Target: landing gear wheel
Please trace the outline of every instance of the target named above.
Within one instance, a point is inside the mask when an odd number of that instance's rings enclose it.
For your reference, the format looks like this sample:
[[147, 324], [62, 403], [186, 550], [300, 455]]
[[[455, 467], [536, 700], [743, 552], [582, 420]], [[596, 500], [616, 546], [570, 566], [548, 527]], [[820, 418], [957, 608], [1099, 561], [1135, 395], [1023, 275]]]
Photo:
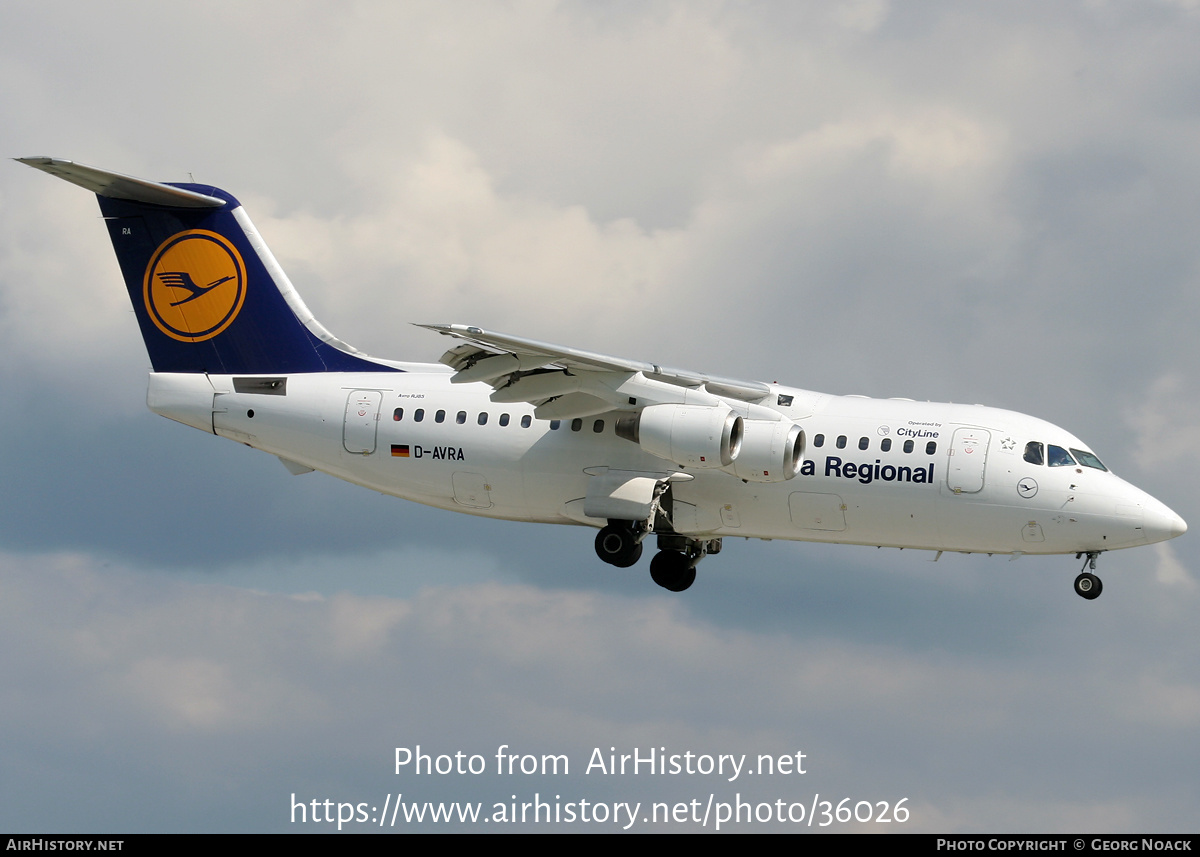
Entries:
[[655, 556], [651, 562], [650, 570], [651, 576], [655, 583], [672, 592], [681, 592], [689, 588], [695, 580], [696, 572], [692, 560], [686, 555], [680, 552], [671, 550], [661, 550]]
[[1089, 572], [1083, 572], [1078, 575], [1074, 582], [1074, 588], [1076, 593], [1085, 599], [1092, 600], [1100, 596], [1102, 589], [1102, 582], [1099, 577]]
[[595, 540], [595, 550], [600, 559], [619, 568], [627, 568], [637, 563], [642, 554], [642, 544], [637, 539], [633, 530], [629, 528], [610, 524], [601, 529]]

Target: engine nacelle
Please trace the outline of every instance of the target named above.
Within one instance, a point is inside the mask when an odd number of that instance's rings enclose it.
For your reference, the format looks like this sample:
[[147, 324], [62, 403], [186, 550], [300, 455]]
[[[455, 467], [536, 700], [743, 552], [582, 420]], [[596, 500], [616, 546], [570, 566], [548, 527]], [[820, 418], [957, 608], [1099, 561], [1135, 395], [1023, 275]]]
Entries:
[[617, 435], [640, 444], [645, 451], [683, 466], [699, 468], [716, 468], [727, 467], [735, 462], [741, 450], [744, 420], [726, 406], [707, 406], [671, 404], [645, 406], [637, 415], [619, 419], [616, 426]]
[[721, 469], [745, 480], [762, 483], [780, 482], [793, 478], [799, 471], [803, 460], [806, 443], [805, 433], [799, 425], [788, 420], [773, 421], [749, 419], [744, 421], [743, 441], [740, 453], [732, 464]]

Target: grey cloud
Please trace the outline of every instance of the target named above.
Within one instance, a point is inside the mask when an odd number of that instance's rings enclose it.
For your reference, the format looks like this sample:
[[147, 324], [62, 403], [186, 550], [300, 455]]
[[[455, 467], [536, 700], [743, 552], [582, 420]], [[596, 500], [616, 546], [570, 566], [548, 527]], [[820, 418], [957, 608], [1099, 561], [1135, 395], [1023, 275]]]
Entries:
[[[913, 794], [914, 829], [967, 829], [1002, 822], [985, 798], [997, 792], [1048, 801], [1060, 814], [1024, 816], [1045, 829], [1060, 829], [1088, 816], [1094, 804], [1118, 806], [1132, 828], [1162, 824], [1192, 790], [1190, 766], [1177, 757], [1196, 716], [1195, 678], [1120, 655], [1120, 642], [1081, 638], [1073, 620], [1033, 647], [1007, 654], [906, 649], [893, 643], [864, 643], [836, 630], [812, 637], [714, 626], [673, 598], [630, 598], [498, 584], [429, 589], [409, 598], [298, 598], [168, 580], [161, 575], [94, 567], [70, 556], [6, 556], [3, 636], [25, 654], [5, 664], [6, 768], [27, 796], [76, 808], [62, 829], [200, 829], [205, 817], [261, 829], [286, 829], [290, 792], [371, 801], [401, 789], [414, 798], [504, 800], [513, 789], [649, 800], [730, 785], [691, 778], [602, 777], [583, 773], [593, 748], [666, 746], [670, 752], [808, 753], [810, 774], [796, 782], [762, 778], [735, 785], [748, 800], [816, 791], [877, 797]], [[395, 778], [392, 748], [418, 744], [428, 752], [492, 754], [501, 743], [518, 752], [566, 753], [572, 774], [555, 778]], [[1113, 750], [1099, 756], [1081, 751], [1098, 743]], [[132, 761], [140, 776], [127, 779], [120, 773]]]

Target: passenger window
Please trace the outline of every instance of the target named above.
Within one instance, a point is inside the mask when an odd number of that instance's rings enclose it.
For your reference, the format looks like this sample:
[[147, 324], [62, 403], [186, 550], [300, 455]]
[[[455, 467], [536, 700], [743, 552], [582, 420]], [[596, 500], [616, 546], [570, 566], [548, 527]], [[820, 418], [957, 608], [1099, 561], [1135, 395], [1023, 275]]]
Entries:
[[578, 433], [582, 428], [582, 418], [574, 418], [571, 423], [571, 430]]
[[1044, 465], [1044, 447], [1042, 442], [1031, 441], [1026, 444], [1024, 455], [1024, 460], [1028, 463], [1036, 465]]
[[1048, 464], [1050, 467], [1073, 466], [1076, 462], [1064, 448], [1053, 445], [1049, 445], [1048, 450]]
[[909, 439], [904, 442], [903, 449], [904, 453], [912, 453], [915, 445], [913, 439]]
[[881, 442], [881, 452], [889, 452], [891, 448], [892, 444], [892, 438], [884, 438]]
[[603, 419], [596, 419], [593, 425], [593, 432], [598, 434], [603, 432], [605, 423]]
[[531, 415], [523, 415], [520, 422], [521, 427], [528, 429], [531, 425]]
[[503, 427], [509, 425], [510, 419], [510, 414], [505, 413], [500, 416], [499, 421], [499, 425]]
[[439, 409], [435, 414], [435, 423], [443, 423], [445, 419], [446, 413], [444, 409]]
[[861, 437], [858, 445], [858, 449], [866, 451], [869, 447], [869, 438], [864, 436], [865, 437]]
[[550, 421], [550, 428], [552, 431], [556, 431], [560, 429], [561, 425], [561, 420], [554, 419]]
[[926, 455], [933, 455], [936, 453], [937, 445], [936, 441], [929, 441], [926, 446]]
[[824, 434], [816, 434], [813, 440], [813, 447], [819, 448], [823, 446], [825, 439]]
[[478, 416], [477, 421], [480, 426], [486, 425], [488, 421], [488, 414], [485, 412], [481, 412]]
[[459, 411], [456, 415], [456, 423], [460, 425], [465, 424], [467, 415], [465, 411]]
[[393, 413], [393, 421], [401, 421], [403, 417], [404, 409], [402, 408], [396, 408]]
[[1107, 472], [1107, 468], [1093, 453], [1073, 448], [1069, 451], [1072, 453], [1079, 464]]
[[424, 409], [418, 409], [413, 413], [413, 418], [415, 422], [421, 422], [424, 417]]
[[843, 435], [838, 437], [836, 443], [836, 447], [839, 449], [845, 449], [847, 441], [847, 437]]

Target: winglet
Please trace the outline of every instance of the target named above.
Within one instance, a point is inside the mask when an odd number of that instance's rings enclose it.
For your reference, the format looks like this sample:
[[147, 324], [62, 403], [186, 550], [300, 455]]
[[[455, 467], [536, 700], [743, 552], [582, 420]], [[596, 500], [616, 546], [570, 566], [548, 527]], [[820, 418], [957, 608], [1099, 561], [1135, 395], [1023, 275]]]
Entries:
[[204, 194], [75, 163], [71, 161], [44, 157], [28, 157], [13, 159], [82, 187], [104, 197], [178, 208], [220, 208], [227, 204], [225, 200]]

